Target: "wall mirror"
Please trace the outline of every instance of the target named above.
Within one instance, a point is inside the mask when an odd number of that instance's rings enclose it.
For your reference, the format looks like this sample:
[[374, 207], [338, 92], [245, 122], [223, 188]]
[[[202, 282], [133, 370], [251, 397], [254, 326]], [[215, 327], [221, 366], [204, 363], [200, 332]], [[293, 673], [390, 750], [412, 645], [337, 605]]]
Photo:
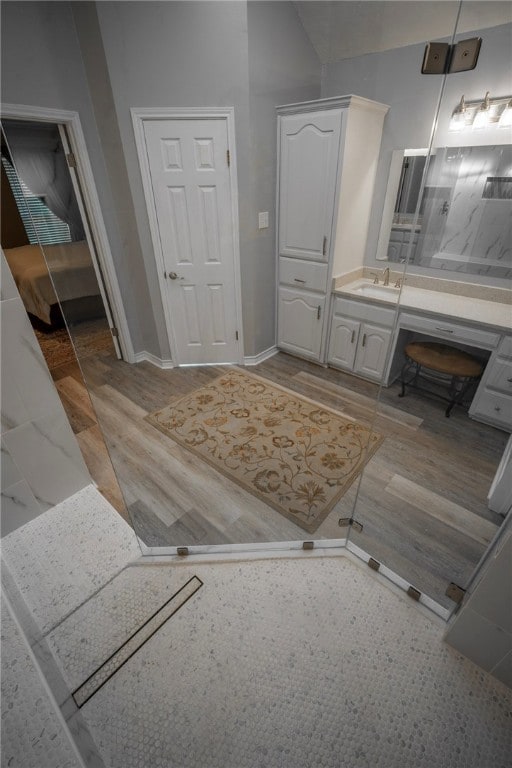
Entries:
[[427, 161], [427, 149], [397, 150], [393, 152], [377, 253], [377, 260], [408, 264], [422, 268], [509, 280], [512, 276], [512, 148], [509, 143], [479, 146], [449, 146], [436, 148]]

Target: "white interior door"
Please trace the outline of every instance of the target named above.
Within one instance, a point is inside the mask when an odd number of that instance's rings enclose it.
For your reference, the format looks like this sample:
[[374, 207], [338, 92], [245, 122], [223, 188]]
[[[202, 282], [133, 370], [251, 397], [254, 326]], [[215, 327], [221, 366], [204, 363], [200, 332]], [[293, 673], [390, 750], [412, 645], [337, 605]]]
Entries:
[[237, 318], [237, 284], [235, 268], [235, 233], [233, 220], [228, 145], [227, 118], [203, 119], [179, 119], [144, 119], [143, 126], [161, 256], [161, 286], [175, 364], [231, 363], [240, 361], [240, 335]]

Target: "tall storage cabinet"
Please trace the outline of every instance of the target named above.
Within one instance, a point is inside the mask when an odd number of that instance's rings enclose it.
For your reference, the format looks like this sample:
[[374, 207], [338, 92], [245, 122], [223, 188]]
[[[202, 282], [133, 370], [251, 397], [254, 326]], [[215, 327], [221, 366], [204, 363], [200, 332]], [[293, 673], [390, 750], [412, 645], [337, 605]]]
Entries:
[[352, 95], [278, 107], [278, 347], [297, 355], [320, 362], [325, 360], [328, 325], [329, 300], [332, 278], [363, 265], [370, 211], [384, 119], [388, 106]]

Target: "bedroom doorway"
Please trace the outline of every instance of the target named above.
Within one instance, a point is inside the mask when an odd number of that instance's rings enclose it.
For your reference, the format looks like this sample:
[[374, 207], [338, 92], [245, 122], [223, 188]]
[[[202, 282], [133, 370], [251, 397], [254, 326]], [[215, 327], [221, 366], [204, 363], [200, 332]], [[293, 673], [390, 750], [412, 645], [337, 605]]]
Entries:
[[9, 216], [2, 216], [2, 247], [32, 324], [40, 333], [65, 338], [62, 330], [65, 326], [74, 344], [95, 344], [110, 345], [118, 358], [122, 357], [109, 299], [81, 193], [80, 184], [64, 126], [47, 122], [8, 120], [2, 120], [2, 191], [10, 202]]

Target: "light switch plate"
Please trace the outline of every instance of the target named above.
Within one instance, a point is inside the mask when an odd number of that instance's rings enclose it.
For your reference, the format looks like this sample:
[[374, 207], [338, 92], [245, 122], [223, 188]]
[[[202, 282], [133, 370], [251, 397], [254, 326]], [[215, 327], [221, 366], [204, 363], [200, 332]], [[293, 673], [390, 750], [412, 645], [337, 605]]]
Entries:
[[259, 212], [258, 217], [258, 225], [259, 229], [269, 228], [269, 213], [267, 212]]
[[475, 68], [477, 63], [482, 41], [482, 38], [475, 37], [470, 39], [464, 40], [459, 42], [453, 46], [448, 72], [453, 73], [471, 70]]

